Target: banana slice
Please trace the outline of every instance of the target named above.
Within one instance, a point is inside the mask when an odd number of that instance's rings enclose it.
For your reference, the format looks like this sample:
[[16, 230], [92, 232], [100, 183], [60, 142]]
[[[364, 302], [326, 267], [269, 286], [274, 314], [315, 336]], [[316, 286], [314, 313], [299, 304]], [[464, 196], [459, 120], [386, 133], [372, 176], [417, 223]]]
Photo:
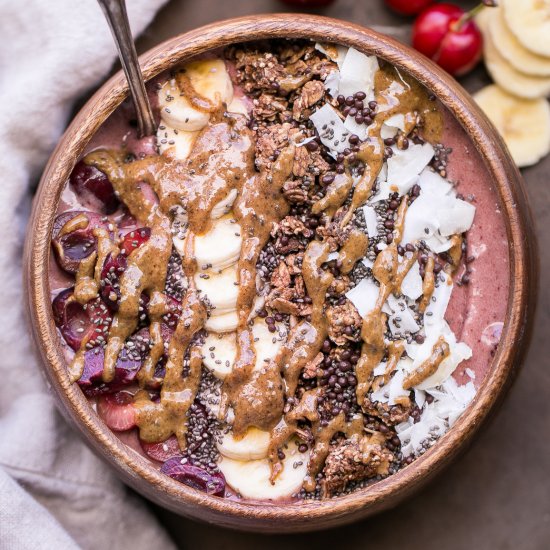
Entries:
[[160, 153], [172, 158], [180, 160], [185, 160], [189, 155], [195, 142], [198, 132], [191, 132], [175, 129], [163, 121], [159, 126], [157, 133], [157, 141]]
[[550, 92], [550, 77], [539, 77], [525, 74], [518, 71], [507, 61], [501, 55], [496, 48], [493, 42], [490, 34], [487, 34], [484, 42], [485, 62], [486, 66], [494, 81], [507, 91], [519, 97], [533, 99], [547, 96]]
[[232, 265], [239, 259], [242, 242], [241, 231], [240, 225], [236, 223], [233, 218], [228, 217], [216, 221], [208, 232], [202, 235], [195, 236], [194, 245], [194, 250], [195, 256], [199, 269], [203, 269], [220, 270]]
[[502, 7], [508, 27], [522, 44], [526, 48], [534, 53], [544, 56], [550, 57], [550, 0], [502, 0]]
[[232, 206], [237, 197], [238, 193], [236, 189], [231, 189], [225, 198], [216, 204], [212, 209], [210, 218], [216, 219], [220, 218], [231, 211]]
[[226, 68], [225, 63], [222, 59], [206, 59], [188, 63], [184, 68], [186, 74], [189, 78], [193, 87], [198, 94], [216, 104], [226, 103], [231, 104], [233, 97], [233, 86], [229, 75]]
[[209, 113], [202, 112], [193, 108], [187, 98], [183, 96], [174, 79], [171, 79], [163, 85], [158, 94], [161, 117], [164, 122], [171, 127], [181, 131], [198, 131], [205, 127], [208, 122], [210, 117]]
[[225, 313], [216, 315], [212, 315], [206, 320], [205, 327], [208, 331], [212, 331], [216, 333], [226, 333], [235, 331], [238, 325], [238, 315], [236, 311], [232, 311]]
[[214, 315], [219, 315], [235, 311], [237, 305], [237, 301], [239, 290], [237, 283], [237, 268], [235, 264], [218, 272], [211, 271], [198, 273], [195, 276], [195, 282], [197, 289], [201, 291], [203, 296], [207, 296], [214, 309]]
[[550, 152], [550, 105], [545, 99], [526, 100], [515, 97], [507, 93], [496, 85], [491, 85], [484, 88], [474, 95], [474, 99], [485, 112], [503, 137], [516, 164], [520, 167], [529, 166], [536, 163], [544, 156]]
[[222, 435], [217, 444], [219, 452], [225, 457], [236, 460], [241, 461], [259, 460], [267, 457], [270, 440], [270, 433], [266, 431], [260, 430], [254, 427], [250, 427], [242, 439], [235, 439], [231, 432]]
[[493, 43], [502, 57], [508, 61], [516, 70], [529, 75], [540, 76], [550, 76], [550, 58], [538, 55], [525, 48], [512, 32], [506, 23], [502, 9], [494, 8], [495, 9], [481, 10], [490, 14], [488, 20], [488, 29]]
[[210, 332], [206, 338], [202, 348], [202, 352], [204, 357], [203, 364], [219, 379], [224, 379], [232, 370], [237, 351], [235, 337], [235, 333], [231, 332], [223, 334], [219, 334], [215, 332]]
[[[235, 333], [217, 334], [211, 331], [206, 338], [202, 348], [204, 357], [203, 362], [206, 367], [210, 369], [217, 378], [223, 379], [231, 372], [237, 352], [236, 348]], [[252, 329], [254, 340], [254, 344], [256, 355], [256, 366], [259, 367], [264, 363], [275, 358], [287, 336], [287, 326], [283, 323], [276, 324], [277, 329], [275, 333], [270, 332], [264, 319], [258, 317], [254, 321]]]
[[[162, 86], [158, 93], [161, 117], [167, 125], [178, 130], [191, 131], [197, 131], [205, 127], [210, 118], [210, 114], [196, 109], [191, 104], [184, 91], [180, 89], [175, 79], [171, 79]], [[233, 87], [223, 60], [217, 59], [194, 61], [183, 68], [197, 94], [209, 100], [215, 104], [230, 103], [233, 98]]]
[[274, 500], [288, 498], [299, 492], [306, 476], [309, 457], [309, 451], [299, 453], [297, 441], [291, 441], [283, 451], [285, 455], [283, 462], [283, 470], [272, 485], [270, 478], [270, 466], [267, 459], [244, 461], [236, 460], [222, 456], [218, 466], [225, 477], [227, 483], [244, 498], [259, 500]]

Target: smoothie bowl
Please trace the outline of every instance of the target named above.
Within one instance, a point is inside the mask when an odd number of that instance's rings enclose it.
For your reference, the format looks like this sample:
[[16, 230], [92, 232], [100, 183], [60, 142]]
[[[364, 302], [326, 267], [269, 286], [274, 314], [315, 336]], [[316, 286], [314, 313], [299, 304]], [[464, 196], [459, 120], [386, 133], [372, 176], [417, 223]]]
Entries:
[[230, 527], [276, 532], [308, 530], [345, 523], [393, 505], [433, 476], [466, 445], [510, 383], [528, 339], [536, 282], [531, 224], [521, 180], [496, 132], [457, 84], [427, 61], [405, 47], [366, 29], [323, 18], [281, 16], [240, 19], [216, 24], [173, 39], [143, 57], [143, 69], [158, 125], [157, 135], [139, 139], [123, 77], [115, 76], [90, 100], [70, 126], [50, 160], [36, 198], [26, 251], [32, 326], [48, 378], [63, 409], [91, 444], [133, 488], [176, 512]]

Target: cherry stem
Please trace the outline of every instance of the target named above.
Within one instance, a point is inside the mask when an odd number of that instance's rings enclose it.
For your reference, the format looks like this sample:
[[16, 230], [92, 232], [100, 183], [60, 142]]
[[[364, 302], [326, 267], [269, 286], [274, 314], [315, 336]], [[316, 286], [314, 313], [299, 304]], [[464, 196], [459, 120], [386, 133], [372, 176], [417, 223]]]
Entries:
[[487, 7], [496, 7], [498, 3], [494, 0], [483, 0], [482, 2], [469, 11], [465, 13], [456, 21], [450, 25], [450, 29], [454, 32], [459, 32], [465, 24], [476, 16], [480, 12]]

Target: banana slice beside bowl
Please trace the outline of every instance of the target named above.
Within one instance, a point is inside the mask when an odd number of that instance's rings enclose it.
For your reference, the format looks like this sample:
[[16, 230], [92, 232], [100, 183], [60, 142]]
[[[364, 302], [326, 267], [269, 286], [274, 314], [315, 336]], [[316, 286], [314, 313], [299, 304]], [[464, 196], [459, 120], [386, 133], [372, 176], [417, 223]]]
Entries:
[[299, 452], [297, 440], [292, 440], [283, 451], [285, 455], [282, 471], [272, 484], [270, 480], [271, 471], [268, 459], [241, 461], [222, 456], [218, 465], [230, 487], [243, 497], [256, 500], [275, 500], [289, 498], [299, 492], [307, 474], [307, 467], [309, 459], [309, 450], [303, 453]]
[[550, 104], [544, 99], [521, 99], [508, 93], [497, 85], [492, 84], [484, 88], [474, 95], [475, 100], [493, 123], [504, 139], [516, 164], [520, 167], [533, 165], [550, 152]]
[[550, 57], [550, 0], [502, 0], [501, 4], [507, 24], [513, 33], [524, 47], [532, 52], [542, 56]]
[[550, 57], [545, 57], [532, 52], [523, 46], [510, 29], [507, 24], [502, 9], [497, 7], [492, 9], [484, 10], [489, 14], [488, 23], [488, 29], [493, 43], [502, 57], [506, 59], [516, 70], [529, 75], [538, 76], [550, 76]]
[[489, 32], [485, 37], [484, 46], [485, 62], [487, 69], [495, 82], [507, 91], [519, 97], [530, 99], [545, 97], [550, 94], [550, 77], [532, 76], [518, 71], [500, 54], [495, 45]]

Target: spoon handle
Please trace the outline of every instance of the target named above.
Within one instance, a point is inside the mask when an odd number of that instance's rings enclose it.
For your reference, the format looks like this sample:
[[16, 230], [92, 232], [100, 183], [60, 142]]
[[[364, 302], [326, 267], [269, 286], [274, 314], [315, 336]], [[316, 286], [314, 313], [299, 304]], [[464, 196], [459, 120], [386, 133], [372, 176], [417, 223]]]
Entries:
[[111, 29], [119, 54], [121, 64], [127, 78], [131, 95], [136, 109], [139, 133], [140, 137], [153, 135], [157, 130], [139, 64], [134, 42], [131, 33], [126, 9], [125, 0], [98, 0]]

